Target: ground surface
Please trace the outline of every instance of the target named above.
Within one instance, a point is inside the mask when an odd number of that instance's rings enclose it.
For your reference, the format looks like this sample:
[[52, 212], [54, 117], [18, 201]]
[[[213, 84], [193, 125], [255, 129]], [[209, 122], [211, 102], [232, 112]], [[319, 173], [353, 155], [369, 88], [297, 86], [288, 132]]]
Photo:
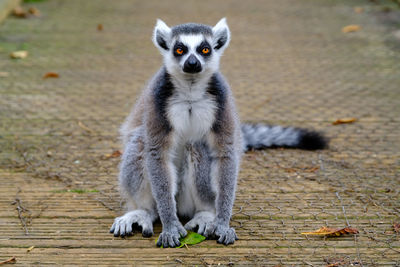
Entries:
[[[362, 266], [400, 266], [400, 235], [394, 232], [393, 223], [400, 221], [400, 168], [400, 56], [399, 11], [384, 9], [371, 1], [312, 0], [248, 1], [108, 1], [50, 0], [35, 4], [42, 14], [40, 18], [24, 19], [8, 18], [0, 28], [0, 261], [16, 256], [17, 264], [176, 265], [183, 264], [200, 265], [324, 266], [334, 262]], [[149, 39], [157, 16], [171, 25], [190, 21], [215, 24], [222, 16], [227, 16], [232, 33], [232, 41], [222, 60], [222, 68], [234, 91], [242, 120], [309, 127], [323, 131], [331, 140], [330, 149], [316, 152], [283, 149], [252, 152], [244, 156], [232, 223], [241, 239], [228, 248], [209, 240], [188, 249], [158, 249], [154, 243], [161, 230], [160, 224], [156, 225], [155, 236], [147, 240], [138, 234], [125, 239], [115, 238], [107, 232], [115, 216], [122, 214], [117, 186], [117, 168], [119, 159], [106, 156], [119, 148], [117, 130], [144, 84], [159, 67], [161, 58]], [[334, 238], [307, 238], [299, 233], [328, 225], [334, 227], [352, 226], [360, 231], [359, 235]], [[19, 49], [29, 50], [29, 56], [22, 60], [11, 60], [8, 53]], [[356, 117], [358, 121], [352, 124], [333, 126], [332, 122], [341, 117]], [[347, 24], [360, 24], [361, 31], [345, 34], [340, 31]], [[42, 79], [45, 72], [58, 72], [59, 79]], [[363, 13], [356, 13], [353, 7], [363, 7]], [[97, 31], [98, 23], [103, 25], [103, 31]]]

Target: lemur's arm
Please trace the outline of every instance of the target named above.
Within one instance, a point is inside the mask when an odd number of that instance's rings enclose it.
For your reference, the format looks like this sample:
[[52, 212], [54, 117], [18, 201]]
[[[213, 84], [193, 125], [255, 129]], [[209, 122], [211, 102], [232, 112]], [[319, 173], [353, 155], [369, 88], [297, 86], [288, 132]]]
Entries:
[[148, 144], [146, 159], [146, 165], [151, 183], [152, 193], [157, 203], [157, 209], [161, 220], [163, 225], [167, 225], [173, 221], [178, 219], [176, 213], [176, 204], [175, 199], [173, 196], [173, 182], [174, 178], [173, 176], [173, 172], [167, 158], [166, 151], [158, 144]]
[[176, 203], [174, 195], [173, 196], [175, 179], [172, 165], [169, 161], [166, 149], [161, 146], [167, 144], [160, 144], [152, 138], [149, 138], [148, 148], [146, 155], [146, 165], [148, 172], [151, 185], [152, 193], [157, 205], [157, 209], [163, 228], [157, 243], [158, 246], [169, 247], [180, 246], [179, 238], [182, 236], [186, 236], [187, 232], [179, 221], [177, 217]]
[[229, 226], [230, 218], [232, 214], [232, 210], [235, 197], [235, 192], [239, 166], [239, 157], [238, 150], [236, 146], [241, 145], [236, 143], [234, 136], [230, 136], [219, 134], [217, 133], [215, 137], [216, 146], [215, 147], [216, 151], [217, 169], [216, 177], [215, 177], [217, 184], [216, 211], [216, 216], [213, 223], [207, 226], [205, 234], [207, 236], [217, 236], [217, 242], [222, 243], [226, 245], [234, 243], [234, 241], [238, 239], [234, 229]]
[[167, 121], [160, 117], [160, 110], [156, 111], [155, 106], [152, 110], [151, 108], [146, 116], [146, 151], [145, 155], [146, 167], [149, 177], [151, 185], [152, 193], [157, 205], [157, 209], [163, 228], [157, 243], [158, 246], [169, 247], [180, 246], [179, 237], [187, 235], [187, 232], [179, 221], [177, 215], [176, 203], [174, 195], [176, 183], [176, 176], [173, 165], [170, 161], [169, 150], [171, 137], [170, 128]]
[[236, 185], [239, 164], [237, 154], [236, 156], [234, 145], [224, 143], [219, 149], [217, 161], [218, 167], [217, 175], [217, 179], [218, 191], [216, 201], [216, 221], [220, 224], [228, 227], [230, 219], [232, 214], [232, 210], [235, 197]]
[[217, 80], [216, 86], [221, 88], [216, 94], [219, 104], [219, 108], [216, 121], [213, 127], [212, 139], [214, 154], [217, 161], [217, 172], [215, 177], [217, 184], [216, 213], [216, 217], [212, 225], [206, 231], [206, 235], [217, 235], [219, 243], [229, 244], [233, 243], [237, 237], [234, 229], [229, 227], [229, 223], [232, 212], [233, 205], [235, 197], [235, 192], [238, 173], [239, 169], [241, 148], [240, 131], [239, 124], [233, 102], [230, 95], [229, 89], [223, 82], [223, 80]]

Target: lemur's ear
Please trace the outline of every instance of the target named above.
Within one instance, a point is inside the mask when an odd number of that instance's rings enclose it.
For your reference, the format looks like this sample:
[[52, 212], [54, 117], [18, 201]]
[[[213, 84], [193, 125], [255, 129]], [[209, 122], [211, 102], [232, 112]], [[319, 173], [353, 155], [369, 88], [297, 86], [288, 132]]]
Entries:
[[230, 31], [228, 26], [226, 22], [226, 18], [222, 18], [212, 29], [213, 33], [213, 45], [214, 49], [222, 51], [228, 46], [230, 39]]
[[162, 20], [158, 19], [153, 33], [153, 43], [154, 43], [156, 47], [158, 47], [161, 52], [164, 52], [169, 50], [168, 44], [169, 44], [171, 36], [171, 30]]

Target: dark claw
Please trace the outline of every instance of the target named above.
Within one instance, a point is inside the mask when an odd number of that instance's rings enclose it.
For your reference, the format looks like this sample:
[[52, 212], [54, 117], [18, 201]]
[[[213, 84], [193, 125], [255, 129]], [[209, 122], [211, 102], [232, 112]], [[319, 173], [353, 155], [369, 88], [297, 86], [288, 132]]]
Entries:
[[153, 232], [149, 230], [146, 230], [142, 232], [142, 236], [146, 238], [148, 238], [152, 236], [153, 234]]
[[114, 237], [118, 237], [120, 235], [118, 233], [114, 233]]

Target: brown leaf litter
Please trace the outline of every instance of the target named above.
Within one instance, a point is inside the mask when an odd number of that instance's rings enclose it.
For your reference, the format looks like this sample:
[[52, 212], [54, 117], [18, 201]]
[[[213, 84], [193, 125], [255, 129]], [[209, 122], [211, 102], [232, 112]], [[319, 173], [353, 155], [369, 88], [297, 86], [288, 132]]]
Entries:
[[348, 25], [342, 28], [342, 32], [345, 33], [355, 32], [361, 30], [361, 26], [357, 25]]
[[55, 72], [46, 72], [48, 73], [44, 74], [43, 79], [52, 78], [59, 78], [59, 74]]
[[322, 227], [317, 230], [312, 232], [303, 232], [300, 234], [305, 235], [309, 235], [326, 236], [330, 237], [335, 236], [341, 236], [347, 234], [358, 234], [359, 232], [357, 229], [349, 227], [341, 228], [336, 228]]
[[357, 120], [357, 119], [352, 117], [350, 118], [344, 118], [338, 119], [332, 123], [334, 125], [343, 124], [356, 122]]

